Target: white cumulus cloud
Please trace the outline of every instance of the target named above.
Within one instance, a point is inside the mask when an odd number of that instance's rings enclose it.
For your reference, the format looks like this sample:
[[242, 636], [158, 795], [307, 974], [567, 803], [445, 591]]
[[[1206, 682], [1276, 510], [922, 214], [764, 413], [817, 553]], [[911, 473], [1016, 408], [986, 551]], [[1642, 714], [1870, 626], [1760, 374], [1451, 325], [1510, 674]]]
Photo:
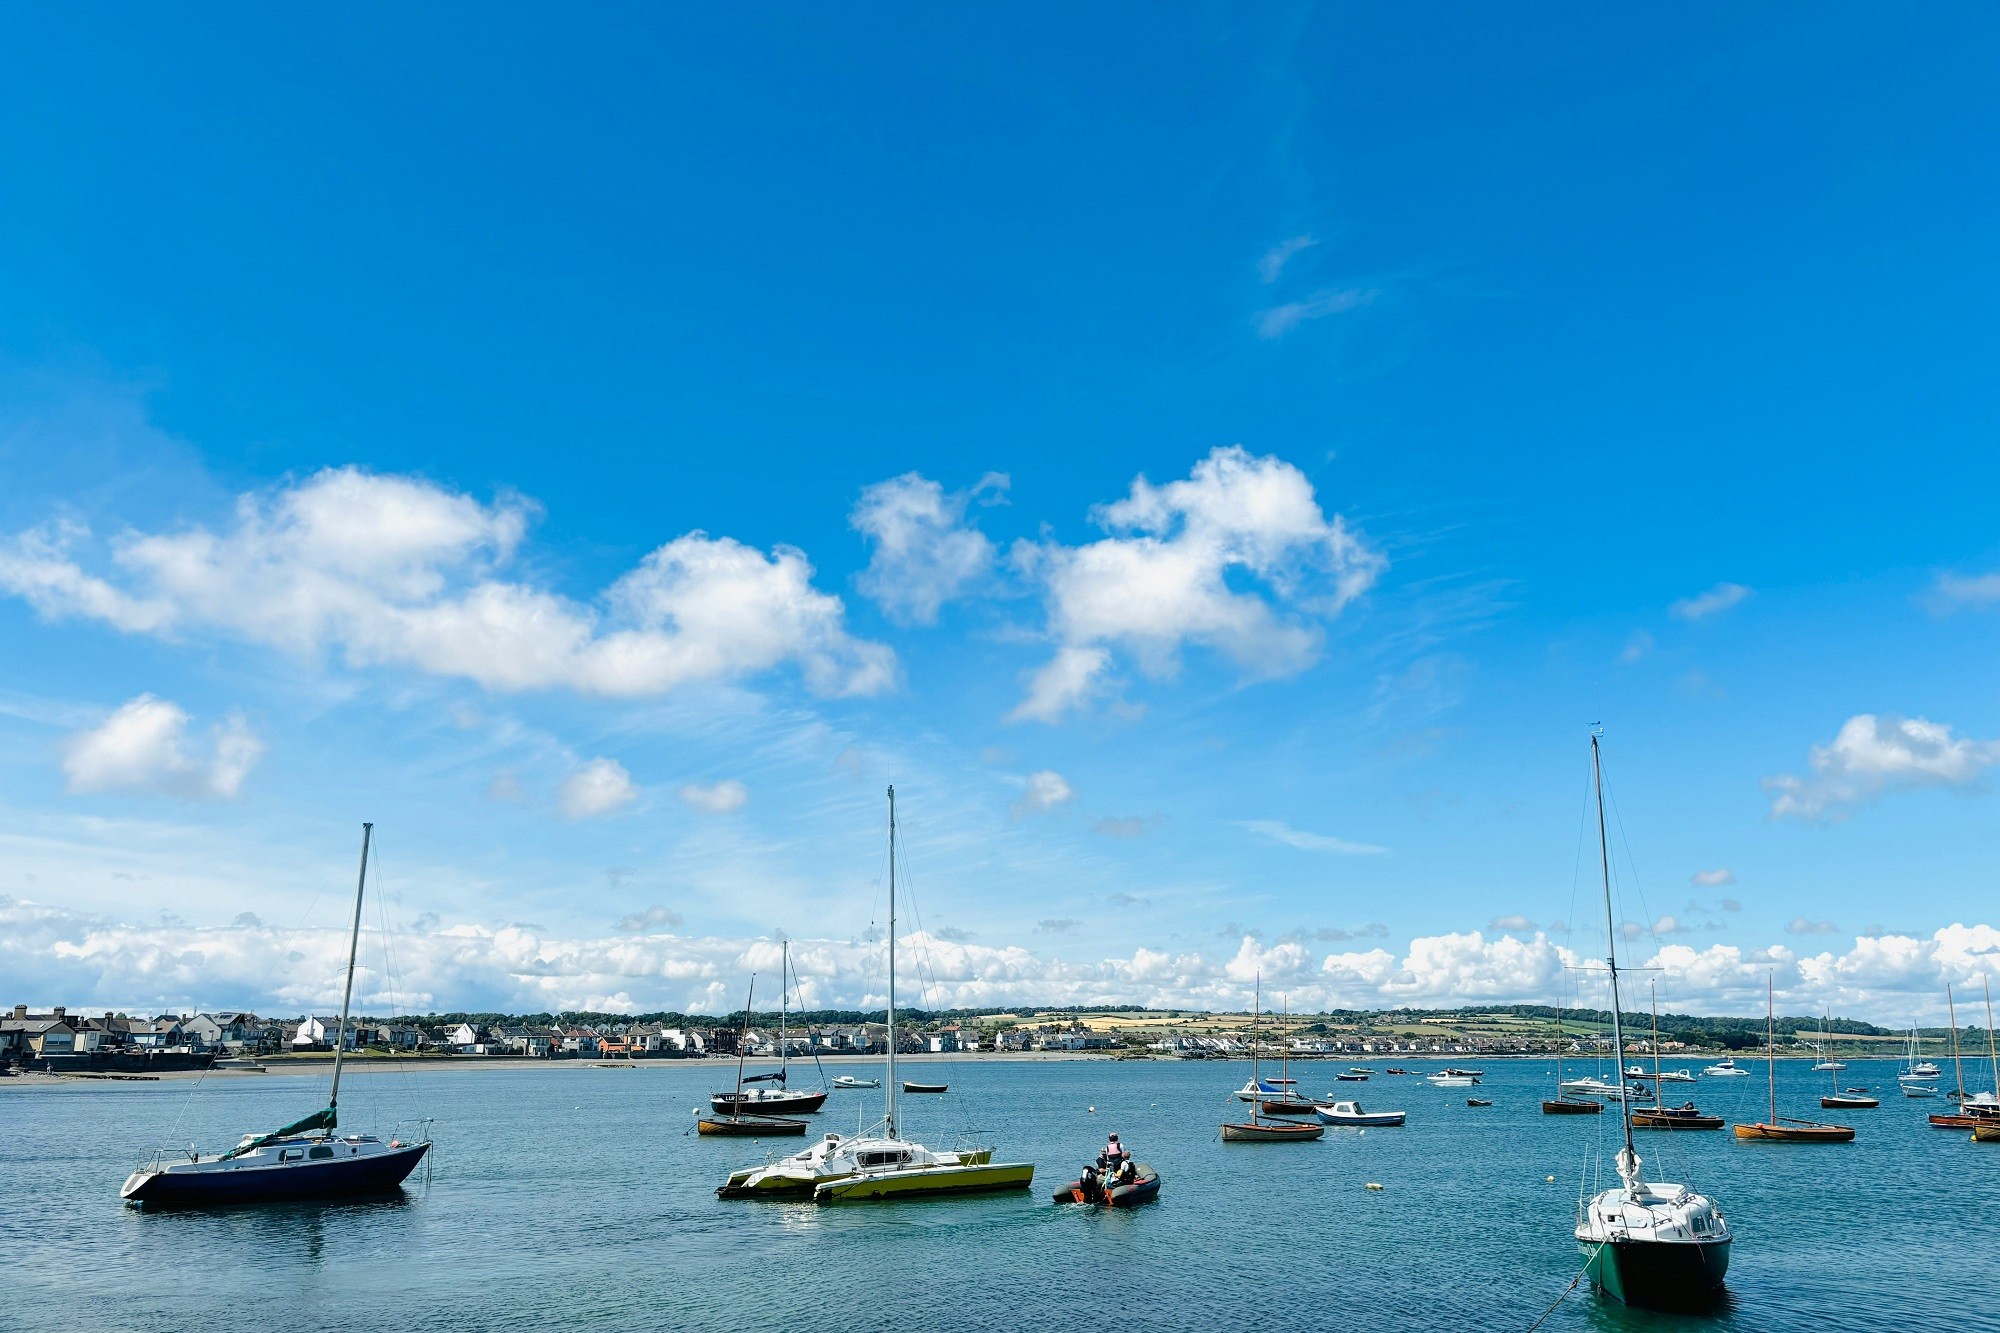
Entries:
[[857, 579], [857, 587], [894, 619], [904, 623], [933, 624], [942, 604], [952, 599], [988, 572], [994, 560], [994, 546], [982, 532], [964, 522], [968, 505], [975, 499], [1002, 500], [1010, 483], [1006, 474], [989, 473], [970, 491], [947, 493], [938, 482], [912, 472], [866, 487], [850, 515], [850, 524], [874, 543], [870, 563]]
[[1074, 793], [1069, 783], [1058, 773], [1051, 770], [1040, 770], [1030, 774], [1025, 781], [1022, 794], [1012, 807], [1013, 816], [1018, 820], [1031, 813], [1045, 812], [1070, 801]]
[[1699, 887], [1715, 887], [1735, 884], [1736, 878], [1732, 871], [1725, 868], [1718, 868], [1696, 872], [1690, 876], [1690, 882]]
[[1780, 775], [1765, 779], [1764, 788], [1773, 794], [1770, 817], [1815, 820], [1825, 817], [1839, 817], [1888, 790], [1934, 786], [1967, 787], [2000, 757], [2000, 743], [1953, 737], [1951, 726], [1923, 719], [1859, 713], [1843, 724], [1832, 743], [1813, 747], [1808, 757], [1812, 776]]
[[692, 783], [683, 785], [676, 789], [676, 796], [693, 809], [710, 814], [732, 814], [742, 809], [748, 801], [748, 790], [744, 784], [734, 779], [726, 779], [707, 786]]
[[1232, 446], [1215, 450], [1195, 466], [1189, 478], [1159, 486], [1137, 477], [1126, 499], [1093, 510], [1093, 521], [1112, 535], [1084, 546], [1016, 543], [1012, 563], [1043, 588], [1050, 636], [1059, 644], [1054, 659], [1031, 676], [1027, 697], [1009, 718], [1053, 722], [1101, 689], [1116, 649], [1128, 655], [1143, 673], [1157, 677], [1173, 674], [1186, 644], [1218, 650], [1253, 679], [1296, 674], [1317, 659], [1324, 622], [1371, 588], [1387, 561], [1349, 529], [1340, 515], [1325, 515], [1306, 476], [1291, 464]]
[[62, 765], [70, 791], [83, 793], [119, 790], [155, 792], [188, 799], [227, 798], [238, 795], [245, 777], [263, 753], [263, 745], [242, 718], [234, 715], [212, 730], [204, 743], [191, 747], [187, 738], [190, 716], [177, 705], [147, 693], [127, 701], [99, 726], [75, 733], [64, 742]]
[[626, 769], [614, 759], [598, 757], [581, 764], [568, 775], [559, 788], [558, 805], [565, 818], [577, 820], [610, 815], [630, 805], [637, 799], [638, 791]]
[[420, 478], [378, 475], [347, 466], [239, 499], [232, 523], [217, 532], [201, 526], [160, 533], [125, 532], [110, 543], [108, 574], [84, 569], [89, 533], [74, 525], [50, 525], [0, 542], [0, 590], [23, 598], [45, 616], [94, 618], [124, 632], [166, 636], [215, 635], [304, 655], [336, 651], [353, 667], [400, 666], [508, 691], [562, 688], [617, 697], [652, 696], [691, 682], [733, 679], [790, 665], [820, 694], [868, 694], [895, 684], [896, 664], [890, 649], [849, 635], [840, 599], [812, 587], [813, 569], [802, 552], [782, 545], [767, 553], [728, 538], [690, 532], [658, 548], [588, 604], [500, 574], [512, 562], [535, 509], [514, 496], [488, 504]]

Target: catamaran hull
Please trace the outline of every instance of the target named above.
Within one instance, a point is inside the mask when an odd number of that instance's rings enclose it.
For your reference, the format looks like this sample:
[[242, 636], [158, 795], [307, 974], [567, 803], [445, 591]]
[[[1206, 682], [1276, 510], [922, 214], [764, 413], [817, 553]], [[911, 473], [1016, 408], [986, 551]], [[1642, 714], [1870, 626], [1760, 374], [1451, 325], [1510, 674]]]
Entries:
[[285, 1200], [346, 1197], [387, 1193], [396, 1190], [422, 1160], [430, 1145], [426, 1143], [353, 1158], [214, 1171], [138, 1171], [129, 1178], [120, 1194], [127, 1203], [160, 1206], [216, 1206]]
[[1729, 1240], [1696, 1243], [1649, 1241], [1578, 1242], [1587, 1259], [1586, 1273], [1595, 1288], [1605, 1296], [1631, 1306], [1660, 1309], [1698, 1308], [1712, 1301], [1723, 1284], [1730, 1258]]
[[987, 1164], [856, 1175], [843, 1180], [821, 1183], [813, 1192], [814, 1201], [821, 1204], [870, 1201], [884, 1201], [931, 1196], [999, 1192], [1028, 1189], [1032, 1185], [1033, 1165], [1024, 1163]]

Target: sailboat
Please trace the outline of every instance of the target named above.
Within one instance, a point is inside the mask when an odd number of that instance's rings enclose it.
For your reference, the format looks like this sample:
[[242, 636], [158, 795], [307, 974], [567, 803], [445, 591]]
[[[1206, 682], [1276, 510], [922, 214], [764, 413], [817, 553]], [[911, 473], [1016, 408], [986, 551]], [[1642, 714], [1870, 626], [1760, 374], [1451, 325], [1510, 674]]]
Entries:
[[1951, 1025], [1952, 1055], [1956, 1080], [1956, 1090], [1950, 1099], [1960, 1104], [1960, 1110], [1950, 1113], [1933, 1113], [1927, 1118], [1930, 1125], [1941, 1128], [1975, 1129], [1982, 1117], [1965, 1111], [1964, 1073], [1955, 1014], [1955, 1002], [1950, 984], [1947, 988], [1948, 1011]]
[[[1879, 1107], [1880, 1101], [1861, 1088], [1841, 1089], [1837, 1076], [1830, 1078], [1833, 1091], [1820, 1097], [1820, 1104], [1823, 1109], [1870, 1109]], [[1823, 1059], [1812, 1067], [1816, 1071], [1835, 1071], [1846, 1068], [1843, 1064]], [[1824, 1011], [1823, 1016], [1822, 1034], [1819, 1049], [1823, 1055], [1830, 1027], [1830, 1011]]]
[[340, 1024], [335, 1034], [333, 1074], [326, 1107], [274, 1131], [245, 1135], [233, 1149], [207, 1156], [189, 1148], [183, 1161], [161, 1157], [129, 1175], [120, 1196], [131, 1205], [219, 1205], [314, 1197], [336, 1197], [388, 1192], [398, 1189], [431, 1147], [427, 1136], [411, 1143], [356, 1134], [338, 1135], [337, 1103], [345, 1050], [373, 823], [364, 823], [361, 858]]
[[1767, 1082], [1769, 1090], [1769, 1111], [1767, 1121], [1734, 1125], [1734, 1132], [1739, 1139], [1787, 1142], [1850, 1142], [1856, 1137], [1851, 1127], [1787, 1118], [1780, 1120], [1775, 1111], [1775, 1051], [1773, 982], [1767, 976]]
[[1911, 1030], [1904, 1072], [1898, 1075], [1898, 1082], [1904, 1095], [1909, 1098], [1920, 1099], [1935, 1097], [1938, 1092], [1936, 1082], [1942, 1071], [1937, 1065], [1921, 1057], [1920, 1035], [1914, 1023]]
[[[1621, 1184], [1595, 1195], [1582, 1210], [1573, 1235], [1586, 1256], [1584, 1270], [1598, 1292], [1631, 1306], [1671, 1307], [1701, 1304], [1721, 1287], [1728, 1268], [1732, 1239], [1726, 1220], [1711, 1200], [1681, 1183], [1645, 1181], [1634, 1145], [1631, 1108], [1621, 1099], [1620, 1110], [1623, 1144], [1614, 1161]], [[1621, 1057], [1624, 1047], [1598, 736], [1592, 732], [1591, 747], [1606, 919], [1614, 1050]]]
[[806, 1121], [794, 1118], [752, 1113], [745, 1110], [744, 1064], [747, 1053], [755, 980], [753, 972], [747, 993], [742, 1034], [738, 1041], [739, 1051], [735, 1094], [716, 1094], [712, 1101], [713, 1115], [697, 1117], [697, 1132], [704, 1136], [754, 1137], [803, 1135], [809, 1126]]
[[[1223, 1142], [1261, 1142], [1314, 1140], [1323, 1137], [1324, 1127], [1321, 1123], [1263, 1119], [1260, 1113], [1265, 1103], [1253, 1101], [1249, 1121], [1223, 1124], [1220, 1130]], [[1258, 973], [1253, 1000], [1253, 1020], [1251, 1032], [1252, 1075], [1248, 1088], [1260, 1088], [1267, 1086], [1258, 1078], [1258, 1020], [1261, 1010], [1261, 973]], [[1293, 1086], [1287, 1078], [1284, 1087]]]
[[894, 786], [888, 788], [889, 815], [887, 1068], [884, 1081], [885, 1115], [876, 1126], [852, 1138], [830, 1133], [809, 1148], [778, 1161], [733, 1172], [716, 1191], [721, 1198], [810, 1199], [823, 1204], [856, 1201], [880, 1201], [925, 1196], [995, 1192], [1030, 1188], [1034, 1167], [1028, 1163], [994, 1163], [992, 1149], [935, 1150], [899, 1136], [896, 1005], [896, 811]]
[[[1319, 1108], [1312, 1099], [1297, 1092], [1297, 1082], [1289, 1076], [1289, 1042], [1281, 1048], [1282, 1055], [1281, 1076], [1274, 1082], [1286, 1091], [1261, 1098], [1257, 1104], [1259, 1111], [1265, 1116], [1314, 1116]], [[1288, 1019], [1288, 998], [1283, 1011]]]
[[[1718, 1130], [1725, 1124], [1722, 1117], [1702, 1114], [1692, 1100], [1677, 1107], [1658, 1106], [1630, 1111], [1630, 1122], [1634, 1128], [1659, 1129], [1677, 1131]], [[1656, 985], [1648, 984], [1652, 1002], [1652, 1044], [1654, 1060], [1653, 1078], [1656, 1086], [1663, 1086], [1660, 1064], [1660, 1044]], [[1632, 1076], [1633, 1070], [1627, 1069], [1627, 1077]]]
[[1543, 1113], [1571, 1115], [1600, 1114], [1605, 1103], [1570, 1095], [1562, 1077], [1562, 1002], [1559, 994], [1557, 1007], [1556, 1026], [1555, 1073], [1559, 1098], [1552, 1100], [1544, 1100], [1541, 1104]]
[[1847, 1067], [1845, 1063], [1827, 1056], [1826, 1049], [1830, 1035], [1828, 1029], [1830, 1018], [1823, 1018], [1822, 1034], [1817, 1048], [1818, 1060], [1812, 1067], [1812, 1072], [1842, 1071]]
[[[798, 1092], [788, 1087], [789, 1053], [787, 1018], [789, 963], [789, 940], [781, 942], [781, 960], [780, 1071], [744, 1077], [740, 1059], [738, 1085], [733, 1093], [711, 1094], [711, 1109], [720, 1116], [742, 1111], [776, 1115], [794, 1115], [819, 1111], [829, 1096], [829, 1090]], [[779, 1086], [743, 1088], [747, 1084], [775, 1083]], [[749, 1019], [746, 1009], [746, 1037]]]
[[1973, 1136], [1975, 1142], [2000, 1142], [2000, 1046], [1996, 1046], [1990, 979], [1985, 979], [1985, 992], [1989, 1053], [1995, 1085], [1994, 1091], [1977, 1093], [1962, 1100], [1960, 1106], [1961, 1112], [1972, 1116], [1975, 1121]]

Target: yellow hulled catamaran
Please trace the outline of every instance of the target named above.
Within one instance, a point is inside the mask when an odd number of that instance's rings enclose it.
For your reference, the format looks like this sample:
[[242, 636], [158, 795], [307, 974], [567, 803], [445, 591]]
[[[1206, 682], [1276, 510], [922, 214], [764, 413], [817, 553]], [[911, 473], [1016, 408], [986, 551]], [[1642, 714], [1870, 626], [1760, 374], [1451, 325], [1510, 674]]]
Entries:
[[885, 1080], [885, 1116], [877, 1125], [851, 1138], [831, 1133], [807, 1149], [774, 1162], [733, 1172], [717, 1191], [721, 1198], [808, 1199], [824, 1204], [1024, 1190], [1031, 1186], [1034, 1167], [1029, 1163], [994, 1163], [991, 1147], [938, 1151], [899, 1136], [896, 1003], [896, 832], [895, 789], [888, 788], [889, 815], [887, 1073]]

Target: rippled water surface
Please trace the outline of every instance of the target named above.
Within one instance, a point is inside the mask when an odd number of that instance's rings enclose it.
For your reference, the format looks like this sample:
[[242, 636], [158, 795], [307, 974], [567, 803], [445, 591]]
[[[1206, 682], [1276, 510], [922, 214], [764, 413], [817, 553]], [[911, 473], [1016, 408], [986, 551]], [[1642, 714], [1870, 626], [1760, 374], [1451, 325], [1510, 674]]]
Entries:
[[[1248, 1067], [1210, 1062], [968, 1062], [922, 1064], [916, 1077], [949, 1079], [949, 1095], [906, 1099], [908, 1132], [937, 1146], [980, 1140], [1039, 1168], [1031, 1194], [849, 1207], [718, 1202], [712, 1190], [728, 1170], [801, 1142], [704, 1140], [687, 1133], [691, 1110], [732, 1071], [684, 1064], [361, 1074], [342, 1089], [346, 1127], [385, 1132], [414, 1115], [435, 1117], [433, 1165], [393, 1201], [177, 1214], [128, 1210], [116, 1198], [123, 1176], [162, 1143], [220, 1144], [314, 1109], [325, 1077], [271, 1074], [132, 1084], [0, 1082], [0, 1327], [26, 1329], [881, 1329], [1155, 1328], [1526, 1329], [1563, 1291], [1580, 1264], [1570, 1233], [1580, 1183], [1618, 1117], [1543, 1117], [1547, 1067], [1493, 1062], [1479, 1092], [1496, 1105], [1468, 1109], [1465, 1092], [1392, 1077], [1334, 1085], [1330, 1065], [1297, 1068], [1307, 1087], [1410, 1113], [1404, 1130], [1332, 1131], [1317, 1144], [1223, 1145], [1216, 1136]], [[1849, 1146], [1748, 1145], [1722, 1133], [1642, 1136], [1642, 1149], [1717, 1198], [1737, 1234], [1726, 1308], [1700, 1319], [1633, 1314], [1574, 1291], [1545, 1329], [1883, 1330], [1939, 1321], [1960, 1329], [2000, 1327], [2000, 1148], [1927, 1126], [1924, 1114], [1946, 1104], [1901, 1099], [1888, 1062], [1856, 1062], [1842, 1078], [1883, 1094], [1882, 1109], [1848, 1113], [1861, 1138]], [[1165, 1179], [1157, 1206], [1113, 1215], [1048, 1202], [1113, 1128]], [[1762, 1118], [1766, 1083], [1761, 1076], [1675, 1088], [1732, 1120]], [[1820, 1079], [1799, 1063], [1780, 1070], [1781, 1112], [1815, 1115]], [[839, 1092], [817, 1121], [838, 1129], [879, 1114], [879, 1092]]]

